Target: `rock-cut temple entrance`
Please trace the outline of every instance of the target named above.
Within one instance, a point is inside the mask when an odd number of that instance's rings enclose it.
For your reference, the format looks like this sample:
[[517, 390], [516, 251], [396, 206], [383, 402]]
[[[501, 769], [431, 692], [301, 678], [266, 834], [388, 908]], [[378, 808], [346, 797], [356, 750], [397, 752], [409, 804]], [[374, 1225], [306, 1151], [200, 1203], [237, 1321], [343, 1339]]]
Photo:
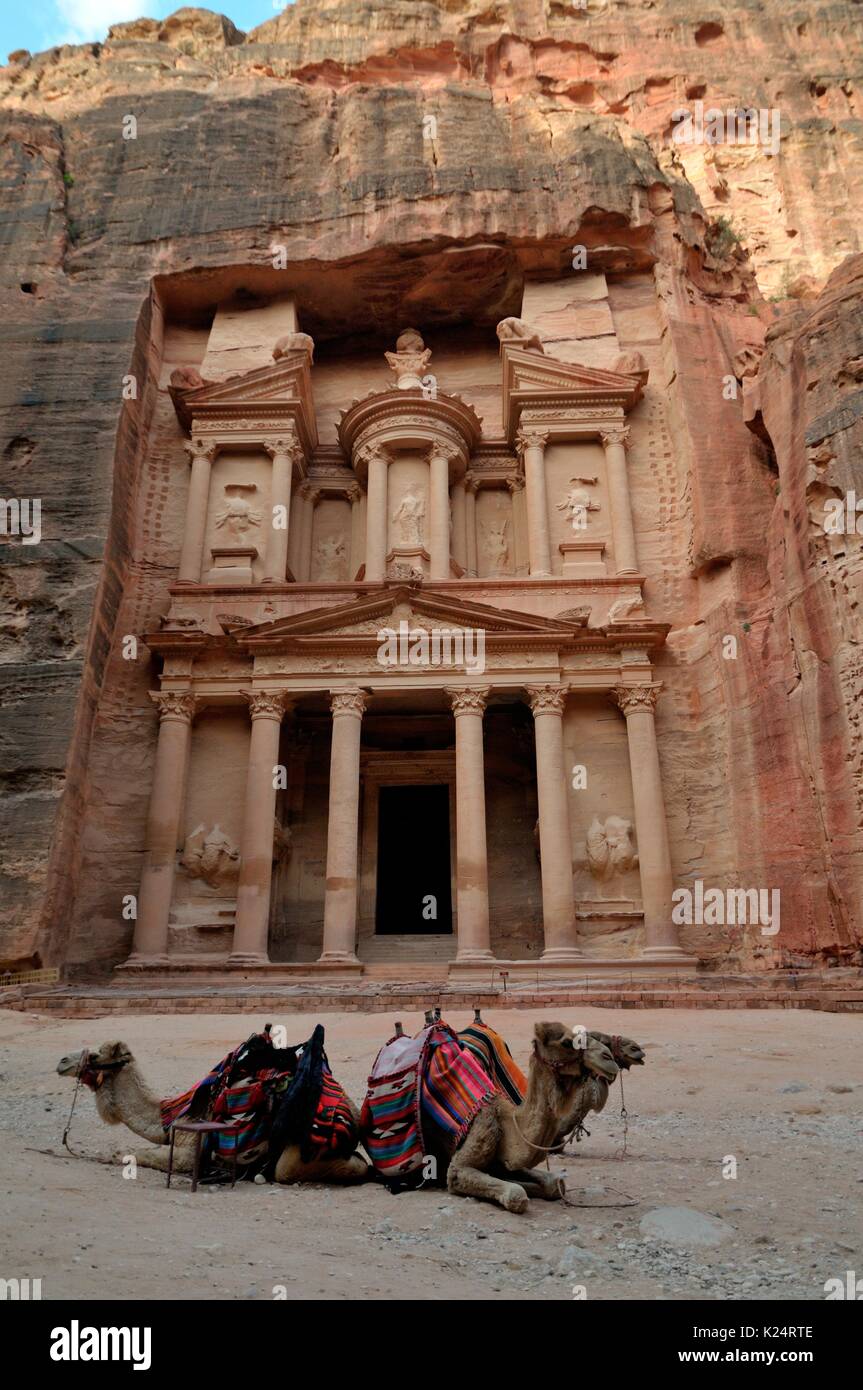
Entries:
[[[380, 788], [378, 806], [377, 881], [375, 931], [377, 935], [450, 935], [453, 930], [450, 837], [450, 796], [447, 784], [386, 786]], [[422, 836], [423, 852], [420, 859], [416, 854], [417, 835]]]

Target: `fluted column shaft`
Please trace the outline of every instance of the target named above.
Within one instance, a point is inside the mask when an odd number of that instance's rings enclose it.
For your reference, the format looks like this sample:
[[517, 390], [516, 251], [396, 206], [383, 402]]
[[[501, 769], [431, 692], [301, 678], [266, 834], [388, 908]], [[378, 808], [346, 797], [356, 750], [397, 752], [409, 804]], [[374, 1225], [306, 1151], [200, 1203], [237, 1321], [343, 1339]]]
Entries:
[[353, 581], [362, 562], [363, 540], [363, 529], [362, 506], [363, 492], [358, 483], [348, 489], [348, 499], [351, 505], [351, 519], [348, 579]]
[[368, 458], [365, 579], [371, 582], [380, 582], [385, 576], [387, 545], [387, 499], [388, 461], [381, 451], [371, 451]]
[[465, 483], [463, 479], [456, 482], [453, 486], [451, 494], [452, 523], [452, 545], [453, 557], [463, 570], [467, 570], [466, 506]]
[[357, 688], [332, 693], [331, 706], [333, 719], [330, 776], [323, 939], [321, 961], [339, 961], [357, 965], [356, 942], [360, 759], [362, 716], [366, 706], [366, 695]]
[[519, 431], [518, 440], [523, 454], [528, 523], [529, 559], [530, 575], [539, 577], [551, 575], [551, 558], [544, 453], [548, 437], [545, 432], [533, 430]]
[[197, 439], [184, 446], [192, 461], [178, 576], [179, 582], [200, 583], [203, 565], [203, 555], [210, 487], [212, 462], [216, 453], [216, 446]]
[[455, 718], [456, 765], [457, 953], [457, 961], [493, 960], [490, 941], [489, 891], [484, 771], [483, 716], [490, 686], [465, 689], [448, 689]]
[[655, 728], [655, 708], [660, 688], [656, 685], [615, 687], [614, 697], [626, 717], [645, 929], [645, 955], [675, 956], [683, 954], [679, 945], [677, 929], [672, 919], [673, 878], [665, 807]]
[[466, 483], [465, 507], [466, 551], [466, 570], [468, 577], [476, 577], [478, 570], [477, 533], [476, 522], [476, 495], [478, 491], [478, 484], [475, 478], [467, 478]]
[[320, 496], [320, 491], [304, 482], [300, 490], [303, 501], [303, 513], [301, 519], [300, 543], [299, 550], [299, 567], [300, 573], [298, 577], [302, 582], [309, 582], [311, 575], [311, 562], [315, 507]]
[[567, 690], [554, 686], [527, 687], [534, 719], [535, 735], [544, 935], [545, 945], [543, 959], [551, 962], [578, 959], [582, 953], [578, 948], [573, 889], [571, 836], [562, 721]]
[[160, 711], [160, 722], [145, 838], [145, 857], [138, 900], [132, 952], [129, 964], [155, 964], [167, 959], [169, 917], [173, 893], [175, 865], [188, 774], [192, 721], [197, 703], [192, 693], [174, 694], [165, 693], [151, 696]]
[[633, 524], [626, 454], [626, 443], [629, 436], [629, 429], [621, 428], [604, 432], [601, 437], [605, 453], [607, 480], [615, 557], [615, 569], [617, 574], [633, 574], [638, 572], [637, 554]]
[[[298, 445], [290, 440], [277, 440], [264, 445], [272, 460], [271, 495], [271, 526], [266, 548], [264, 582], [282, 583], [286, 581], [293, 470], [294, 462], [299, 453]], [[276, 508], [280, 509], [278, 519], [280, 524], [276, 526]]]
[[241, 862], [238, 886], [236, 919], [230, 964], [258, 964], [267, 963], [276, 799], [275, 770], [279, 763], [281, 724], [286, 705], [286, 695], [278, 692], [258, 692], [249, 696], [251, 730], [241, 846]]
[[432, 581], [450, 579], [450, 522], [449, 499], [449, 452], [433, 445], [429, 459], [430, 481], [430, 493], [429, 551], [430, 559], [429, 577]]

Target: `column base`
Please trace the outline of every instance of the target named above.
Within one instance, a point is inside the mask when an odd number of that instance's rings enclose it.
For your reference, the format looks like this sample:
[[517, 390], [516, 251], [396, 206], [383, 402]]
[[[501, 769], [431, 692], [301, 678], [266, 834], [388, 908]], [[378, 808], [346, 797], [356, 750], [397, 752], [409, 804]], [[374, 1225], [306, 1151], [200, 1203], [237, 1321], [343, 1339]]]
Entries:
[[161, 967], [169, 964], [169, 958], [167, 953], [155, 954], [151, 955], [147, 954], [133, 953], [121, 964], [115, 967], [116, 970], [144, 970], [154, 967]]
[[698, 958], [684, 951], [680, 946], [667, 945], [647, 946], [641, 950], [641, 958], [652, 961], [667, 962], [673, 964], [692, 966], [697, 965]]
[[529, 574], [529, 578], [534, 579], [552, 578], [552, 574], [550, 570], [530, 570]]
[[490, 949], [477, 949], [467, 948], [464, 950], [458, 950], [455, 959], [455, 964], [469, 964], [474, 963], [481, 964], [490, 962], [494, 962], [496, 958]]
[[229, 955], [226, 963], [228, 967], [237, 966], [265, 966], [271, 963], [267, 954], [247, 952], [236, 952]]
[[546, 948], [539, 960], [543, 963], [554, 964], [572, 962], [582, 962], [585, 958], [585, 954], [579, 947], [571, 947]]
[[344, 966], [351, 969], [356, 969], [359, 973], [364, 969], [363, 964], [355, 953], [336, 951], [324, 951], [317, 959], [316, 963], [322, 965], [335, 965]]

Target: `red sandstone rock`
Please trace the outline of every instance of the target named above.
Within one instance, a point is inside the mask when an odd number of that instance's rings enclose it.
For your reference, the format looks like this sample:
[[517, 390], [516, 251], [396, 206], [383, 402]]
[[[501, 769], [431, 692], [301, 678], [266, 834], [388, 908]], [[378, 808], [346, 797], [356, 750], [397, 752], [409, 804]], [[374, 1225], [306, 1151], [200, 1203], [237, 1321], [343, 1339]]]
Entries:
[[[590, 268], [612, 277], [598, 299], [543, 306], [556, 357], [609, 367], [642, 354], [651, 384], [632, 482], [649, 611], [671, 622], [659, 732], [674, 862], [683, 871], [733, 883], [775, 882], [783, 892], [783, 950], [828, 961], [857, 959], [861, 936], [859, 543], [823, 534], [823, 501], [859, 488], [859, 258], [860, 183], [850, 138], [859, 115], [861, 54], [857, 5], [817, 2], [795, 17], [777, 3], [703, 20], [686, 0], [633, 8], [516, 2], [499, 5], [300, 0], [245, 37], [225, 18], [198, 9], [112, 27], [107, 43], [13, 56], [0, 74], [0, 164], [8, 226], [0, 289], [6, 345], [0, 448], [3, 495], [41, 495], [45, 509], [41, 546], [2, 546], [4, 909], [0, 963], [70, 958], [77, 968], [116, 964], [129, 942], [115, 905], [122, 885], [138, 882], [153, 736], [145, 670], [118, 657], [121, 635], [156, 628], [176, 561], [176, 422], [159, 384], [152, 320], [180, 305], [191, 320], [231, 294], [275, 294], [271, 245], [285, 244], [295, 282], [309, 287], [308, 329], [319, 343], [393, 318], [447, 327], [520, 315], [524, 285], [564, 280], [576, 243], [588, 247]], [[780, 105], [783, 135], [780, 157], [756, 147], [672, 146], [671, 112], [693, 103]], [[718, 931], [689, 945], [748, 967], [775, 960], [774, 947], [752, 934]], [[778, 300], [795, 295], [795, 308], [770, 327], [760, 369], [755, 363]], [[196, 346], [177, 368], [186, 386], [201, 382]], [[134, 520], [145, 497], [155, 502], [143, 545]], [[722, 659], [721, 640], [730, 633], [742, 646], [737, 662]], [[119, 131], [127, 111], [139, 122], [134, 147]], [[722, 394], [728, 378], [744, 381], [739, 398]], [[139, 391], [123, 399], [121, 381], [131, 373]]]

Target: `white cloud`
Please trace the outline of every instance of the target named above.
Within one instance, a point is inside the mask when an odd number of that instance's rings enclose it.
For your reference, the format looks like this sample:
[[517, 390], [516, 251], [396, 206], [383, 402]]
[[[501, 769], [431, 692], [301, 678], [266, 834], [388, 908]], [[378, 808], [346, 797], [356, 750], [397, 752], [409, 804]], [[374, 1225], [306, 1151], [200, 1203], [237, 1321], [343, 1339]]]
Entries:
[[52, 44], [93, 42], [105, 40], [110, 25], [138, 18], [149, 8], [145, 0], [55, 0], [59, 32]]

